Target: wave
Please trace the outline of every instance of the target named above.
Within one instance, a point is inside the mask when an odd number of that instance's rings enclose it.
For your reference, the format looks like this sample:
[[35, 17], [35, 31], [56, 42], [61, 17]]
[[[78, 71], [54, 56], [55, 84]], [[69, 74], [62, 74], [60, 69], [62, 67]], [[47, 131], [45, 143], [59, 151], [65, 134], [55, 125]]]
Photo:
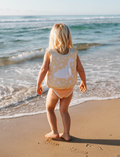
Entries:
[[31, 40], [26, 40], [14, 39], [15, 40], [10, 40], [10, 42], [11, 42], [15, 43], [13, 42], [17, 43], [21, 43], [22, 41], [22, 43], [29, 42]]
[[9, 23], [22, 22], [36, 22], [45, 21], [47, 19], [8, 19], [4, 20], [0, 20], [0, 23]]
[[0, 60], [0, 66], [11, 65], [9, 64], [14, 64], [22, 62], [29, 60], [35, 59], [38, 58], [42, 58], [44, 56], [45, 50], [43, 49], [39, 49], [32, 51], [28, 52], [24, 52], [24, 53], [9, 57], [1, 57]]
[[18, 36], [23, 36], [20, 34], [25, 33], [29, 33], [30, 32], [31, 34], [31, 31], [39, 31], [39, 30], [43, 31], [47, 31], [51, 30], [52, 26], [47, 26], [43, 27], [23, 27], [19, 29], [11, 28], [3, 28], [1, 32], [0, 33], [2, 35], [7, 35], [5, 34], [9, 35], [7, 34], [12, 35], [14, 34]]
[[74, 46], [78, 51], [82, 50], [86, 50], [92, 47], [98, 46], [102, 46], [104, 44], [96, 43], [76, 43], [78, 44], [74, 44]]
[[46, 27], [36, 28], [31, 28], [26, 30], [43, 30], [41, 29], [45, 30], [48, 30], [52, 28], [52, 26], [50, 26]]
[[74, 25], [70, 26], [70, 30], [71, 29], [79, 30], [78, 29], [80, 30], [87, 29], [92, 29], [94, 28], [90, 26], [92, 25]]
[[72, 19], [76, 20], [79, 19], [77, 20], [81, 19], [79, 20], [84, 19], [82, 20], [86, 19], [84, 20], [95, 19], [120, 19], [120, 16], [118, 15], [114, 16], [89, 16], [79, 17], [67, 18], [68, 19]]
[[[29, 101], [38, 97], [39, 96], [36, 92], [36, 88], [34, 87], [30, 87], [27, 89], [28, 88], [19, 90], [15, 93], [16, 94], [12, 93], [11, 94], [6, 96], [6, 95], [1, 97], [0, 100], [1, 103], [2, 101], [2, 104], [6, 104], [1, 106], [3, 107], [0, 107], [0, 111], [10, 108], [19, 107], [21, 107], [23, 103], [26, 103], [24, 102]], [[48, 87], [43, 85], [42, 88], [43, 86], [43, 94], [45, 94], [48, 90], [49, 88]], [[27, 95], [25, 97], [25, 91]], [[12, 94], [12, 96], [10, 95]]]
[[15, 16], [5, 19], [7, 17], [3, 17], [5, 18], [3, 19], [4, 18], [0, 19], [0, 23], [9, 23], [24, 22], [34, 22], [49, 21], [54, 21], [58, 20], [61, 21], [65, 20], [63, 21], [76, 20], [92, 20], [96, 19], [94, 20], [99, 19], [120, 19], [120, 16], [119, 15], [113, 16], [115, 15], [111, 16], [103, 16], [105, 15], [101, 16], [103, 15], [97, 16], [91, 16], [93, 15], [89, 16], [78, 16], [78, 15], [71, 17], [73, 16], [68, 15], [67, 17], [61, 16], [52, 16], [54, 17], [48, 16], [46, 17], [42, 16], [38, 17], [40, 16], [24, 16], [26, 17], [21, 16], [20, 18], [16, 19], [13, 17]]
[[70, 27], [71, 31], [72, 29], [75, 30], [82, 30], [89, 29], [87, 30], [93, 29], [108, 28], [115, 27], [119, 26], [118, 27], [120, 26], [120, 21], [115, 22], [105, 21], [100, 21], [98, 22], [94, 22], [86, 24], [75, 25], [71, 25]]
[[42, 58], [44, 55], [45, 50], [43, 49], [39, 49], [35, 51], [27, 52], [23, 53], [16, 56], [13, 56], [9, 58], [10, 61], [14, 61], [18, 62], [21, 61], [19, 62], [33, 59], [40, 57], [38, 58]]
[[[0, 60], [0, 66], [11, 65], [9, 64], [14, 64], [22, 62], [29, 60], [35, 59], [38, 58], [43, 58], [43, 57], [45, 53], [46, 49], [36, 49], [38, 50], [29, 51], [31, 52], [26, 52], [16, 55], [9, 57], [1, 57]], [[73, 45], [75, 49], [79, 51], [82, 50], [86, 50], [92, 47], [99, 46], [103, 45], [104, 44], [96, 43], [78, 43]], [[18, 41], [19, 40], [15, 41], [18, 42]]]

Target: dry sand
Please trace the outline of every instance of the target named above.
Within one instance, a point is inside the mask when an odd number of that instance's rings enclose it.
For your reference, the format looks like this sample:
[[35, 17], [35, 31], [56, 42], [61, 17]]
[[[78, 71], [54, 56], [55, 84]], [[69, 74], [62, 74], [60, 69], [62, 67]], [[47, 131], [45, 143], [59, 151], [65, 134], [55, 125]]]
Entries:
[[[44, 135], [50, 131], [49, 125], [48, 125], [46, 113], [33, 116], [29, 116], [11, 119], [0, 120], [0, 157], [120, 157], [120, 99], [115, 100], [95, 101], [91, 101], [75, 106], [68, 108], [71, 116], [71, 133], [72, 139], [69, 143], [61, 139], [55, 140], [48, 139], [50, 140], [45, 139]], [[56, 111], [58, 122], [58, 127], [60, 132], [62, 132], [62, 125], [60, 116], [59, 111]]]

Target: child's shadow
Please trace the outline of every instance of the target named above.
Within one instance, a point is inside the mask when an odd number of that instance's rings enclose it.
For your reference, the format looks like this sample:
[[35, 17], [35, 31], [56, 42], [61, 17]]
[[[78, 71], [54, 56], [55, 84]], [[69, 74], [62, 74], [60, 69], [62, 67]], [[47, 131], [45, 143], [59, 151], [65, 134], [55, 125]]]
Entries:
[[[85, 139], [79, 138], [72, 136], [71, 135], [71, 140], [67, 142], [74, 143], [79, 143], [94, 144], [109, 145], [116, 146], [120, 146], [120, 140], [114, 139]], [[57, 141], [66, 142], [64, 139], [60, 138], [61, 139], [56, 139]]]

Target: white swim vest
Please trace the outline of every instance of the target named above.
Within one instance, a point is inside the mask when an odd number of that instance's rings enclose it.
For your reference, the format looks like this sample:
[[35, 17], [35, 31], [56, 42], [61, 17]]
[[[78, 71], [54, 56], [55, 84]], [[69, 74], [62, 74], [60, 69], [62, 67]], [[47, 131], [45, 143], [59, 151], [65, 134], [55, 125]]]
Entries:
[[50, 59], [49, 70], [47, 74], [47, 85], [49, 88], [60, 89], [66, 89], [74, 87], [77, 82], [77, 72], [76, 67], [77, 55], [77, 51], [74, 49], [69, 48], [69, 53], [65, 55], [60, 54], [54, 49], [52, 49], [48, 50], [48, 52]]

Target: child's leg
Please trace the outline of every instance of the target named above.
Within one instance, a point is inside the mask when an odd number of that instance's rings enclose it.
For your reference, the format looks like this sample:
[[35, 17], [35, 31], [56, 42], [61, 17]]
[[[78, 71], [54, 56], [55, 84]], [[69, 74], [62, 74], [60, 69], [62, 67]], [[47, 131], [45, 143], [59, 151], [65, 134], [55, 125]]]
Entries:
[[49, 133], [44, 136], [47, 138], [58, 138], [59, 136], [57, 128], [57, 123], [56, 116], [54, 112], [55, 107], [57, 102], [58, 102], [59, 97], [56, 95], [52, 89], [49, 89], [46, 102], [46, 107], [48, 120], [51, 128], [52, 132]]
[[67, 141], [68, 141], [72, 138], [70, 138], [70, 132], [69, 134], [70, 128], [70, 116], [68, 112], [68, 107], [69, 105], [73, 94], [70, 95], [70, 96], [66, 98], [60, 99], [60, 111], [63, 123], [64, 131], [61, 135], [60, 133], [60, 137], [62, 137]]

